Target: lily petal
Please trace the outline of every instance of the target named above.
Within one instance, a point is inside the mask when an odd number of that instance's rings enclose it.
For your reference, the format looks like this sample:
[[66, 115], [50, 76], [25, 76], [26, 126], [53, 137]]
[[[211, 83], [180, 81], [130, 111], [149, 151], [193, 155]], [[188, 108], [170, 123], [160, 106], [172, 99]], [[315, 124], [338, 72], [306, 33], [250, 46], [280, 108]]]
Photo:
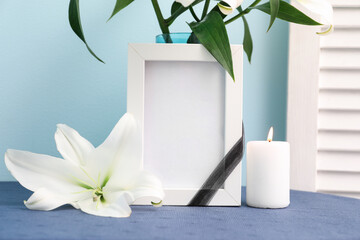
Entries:
[[159, 202], [163, 200], [165, 195], [161, 181], [155, 176], [146, 171], [142, 171], [140, 174], [131, 190], [129, 190], [133, 196], [135, 200], [146, 197], [147, 198], [151, 198], [153, 202]]
[[78, 205], [83, 212], [94, 215], [106, 217], [114, 217], [118, 218], [129, 217], [131, 214], [131, 209], [129, 205], [133, 200], [132, 196], [128, 192], [122, 191], [122, 192], [103, 194], [106, 200], [105, 204], [99, 201], [94, 202], [93, 199], [86, 199], [78, 202]]
[[310, 12], [309, 15], [316, 20], [321, 23], [328, 26], [326, 31], [321, 32], [317, 34], [327, 34], [333, 31], [333, 9], [331, 3], [326, 0], [297, 0], [298, 3], [304, 8]]
[[222, 1], [226, 3], [230, 6], [226, 6], [220, 3], [218, 3], [218, 6], [220, 10], [223, 14], [228, 15], [232, 13], [237, 8], [242, 4], [243, 0], [224, 0]]
[[135, 131], [137, 126], [136, 127], [136, 122], [132, 114], [128, 113], [125, 113], [118, 122], [113, 129], [109, 135], [106, 139], [98, 148], [100, 148], [108, 150], [117, 150], [119, 146], [121, 146], [125, 143], [127, 142], [127, 137]]
[[322, 36], [327, 35], [333, 32], [334, 30], [334, 26], [333, 25], [329, 25], [327, 29], [321, 32], [317, 32], [317, 34], [322, 35]]
[[138, 176], [142, 169], [142, 165], [141, 163], [142, 159], [141, 152], [141, 137], [140, 133], [136, 132], [129, 136], [127, 143], [123, 146], [121, 151], [118, 152], [113, 161], [109, 167], [109, 170], [107, 174], [109, 177], [109, 179], [105, 185], [112, 189], [123, 188], [128, 189], [130, 184], [131, 186], [134, 181], [134, 177]]
[[157, 177], [146, 171], [140, 171], [137, 175], [133, 176], [131, 184], [124, 186], [119, 187], [119, 184], [115, 181], [113, 181], [113, 176], [108, 183], [104, 188], [104, 192], [120, 192], [126, 189], [130, 193], [133, 198], [133, 202], [140, 198], [146, 198], [151, 202], [159, 202], [163, 200], [165, 195], [161, 181]]
[[64, 159], [72, 162], [78, 165], [85, 165], [85, 160], [88, 155], [94, 148], [92, 144], [84, 138], [75, 130], [64, 124], [57, 124], [57, 130], [55, 134], [55, 139], [58, 151], [60, 152]]
[[81, 186], [84, 175], [73, 163], [55, 157], [23, 151], [15, 150], [8, 150], [5, 155], [5, 163], [8, 169], [11, 173], [19, 182], [24, 187], [34, 192], [42, 188], [50, 189], [54, 192], [71, 195], [74, 199], [78, 198], [79, 194], [71, 194], [75, 192], [83, 191], [85, 189]]
[[108, 137], [93, 153], [90, 157], [88, 163], [93, 165], [87, 168], [96, 171], [95, 174], [101, 171], [100, 181], [103, 188], [111, 176], [111, 180], [122, 184], [139, 171], [141, 166], [141, 150], [140, 152], [141, 142], [140, 134], [135, 119], [130, 113], [126, 113], [118, 122]]
[[40, 188], [32, 194], [30, 198], [26, 201], [24, 201], [25, 206], [29, 209], [34, 210], [42, 210], [47, 211], [55, 209], [63, 205], [72, 203], [71, 202], [71, 200], [65, 198], [61, 195], [52, 193], [45, 188]]
[[177, 0], [175, 1], [180, 3], [185, 7], [187, 7], [192, 4], [195, 0]]

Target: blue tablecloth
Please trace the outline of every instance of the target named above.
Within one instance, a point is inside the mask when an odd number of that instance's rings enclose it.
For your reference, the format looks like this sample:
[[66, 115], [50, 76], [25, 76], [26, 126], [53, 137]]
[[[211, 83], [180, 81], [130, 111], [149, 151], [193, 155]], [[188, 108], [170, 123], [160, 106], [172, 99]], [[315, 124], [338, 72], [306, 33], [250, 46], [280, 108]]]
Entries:
[[68, 240], [75, 239], [94, 239], [98, 240], [109, 239], [215, 239], [274, 239], [279, 240], [304, 239], [308, 240], [315, 239], [360, 239], [360, 200], [315, 193], [296, 191], [291, 191], [291, 204], [288, 208], [275, 210], [267, 209], [259, 209], [247, 207], [244, 200], [245, 192], [243, 188], [243, 207], [175, 207], [165, 206], [161, 208], [155, 208], [148, 206], [132, 206], [133, 212], [131, 217], [120, 219], [91, 216], [67, 206], [48, 212], [27, 210], [23, 204], [23, 200], [27, 199], [32, 194], [17, 183], [1, 182], [0, 187], [0, 239], [64, 239]]

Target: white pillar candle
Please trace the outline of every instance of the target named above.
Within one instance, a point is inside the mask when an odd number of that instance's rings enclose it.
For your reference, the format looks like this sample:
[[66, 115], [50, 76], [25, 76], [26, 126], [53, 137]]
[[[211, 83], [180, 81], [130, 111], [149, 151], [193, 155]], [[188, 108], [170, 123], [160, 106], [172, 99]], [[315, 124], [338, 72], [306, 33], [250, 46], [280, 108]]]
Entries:
[[290, 172], [290, 146], [288, 142], [272, 141], [273, 128], [270, 128], [268, 137], [268, 141], [252, 141], [247, 143], [247, 174], [246, 197], [246, 201], [248, 206], [260, 208], [282, 208], [287, 207], [290, 203], [290, 189], [289, 185], [290, 179], [289, 180]]

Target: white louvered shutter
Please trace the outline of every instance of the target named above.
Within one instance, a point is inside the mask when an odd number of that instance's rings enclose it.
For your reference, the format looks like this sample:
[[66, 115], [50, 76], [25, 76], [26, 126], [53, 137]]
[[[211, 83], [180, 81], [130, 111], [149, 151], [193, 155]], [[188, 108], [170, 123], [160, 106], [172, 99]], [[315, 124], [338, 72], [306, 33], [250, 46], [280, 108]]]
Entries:
[[318, 122], [318, 149], [316, 161], [317, 161], [317, 191], [331, 193], [360, 198], [360, 1], [356, 0], [338, 0], [332, 1], [334, 8], [334, 17], [335, 31], [331, 35], [320, 38], [320, 53], [319, 94], [318, 105], [319, 109]]
[[[292, 155], [292, 176], [292, 186], [296, 189], [315, 191], [353, 197], [360, 198], [360, 0], [332, 0], [334, 11], [334, 22], [335, 30], [332, 34], [325, 37], [314, 37], [303, 39], [305, 43], [299, 47], [305, 49], [311, 47], [314, 53], [305, 53], [300, 58], [303, 63], [307, 59], [317, 65], [310, 70], [294, 66], [298, 61], [291, 58], [296, 58], [295, 41], [295, 36], [300, 36], [304, 28], [291, 27], [290, 34], [289, 96], [288, 109], [288, 138], [296, 153]], [[306, 97], [305, 89], [311, 91], [309, 99], [305, 100], [305, 107], [309, 106], [310, 110], [300, 109], [300, 115], [305, 115], [304, 119], [296, 119], [294, 109], [298, 108], [302, 98]], [[313, 83], [301, 83], [304, 93], [295, 93], [299, 86], [293, 81], [299, 81], [302, 69]], [[309, 131], [311, 134], [301, 135], [299, 131]], [[310, 119], [315, 122], [306, 124], [306, 118]], [[294, 130], [295, 127], [301, 125], [304, 121], [306, 125]], [[306, 144], [306, 140], [316, 146], [316, 148]], [[300, 153], [303, 149], [307, 153]], [[304, 167], [300, 163], [304, 161]], [[307, 89], [311, 87], [316, 89]]]

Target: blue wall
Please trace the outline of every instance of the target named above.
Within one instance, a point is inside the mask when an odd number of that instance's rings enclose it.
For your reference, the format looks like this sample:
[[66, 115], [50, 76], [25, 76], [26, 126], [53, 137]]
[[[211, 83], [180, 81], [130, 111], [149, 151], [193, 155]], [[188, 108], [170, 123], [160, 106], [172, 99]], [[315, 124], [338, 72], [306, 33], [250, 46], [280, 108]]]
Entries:
[[[84, 31], [90, 45], [97, 54], [107, 62], [103, 65], [90, 56], [84, 46], [71, 30], [67, 21], [68, 0], [1, 0], [0, 5], [0, 153], [2, 157], [7, 148], [19, 149], [59, 156], [56, 150], [53, 136], [57, 123], [65, 123], [76, 129], [96, 146], [102, 142], [126, 109], [127, 42], [154, 42], [154, 36], [160, 32], [150, 1], [136, 1], [112, 20], [106, 23], [115, 1], [86, 0], [81, 7]], [[244, 117], [247, 141], [265, 139], [270, 126], [275, 125], [275, 140], [285, 140], [286, 117], [288, 25], [284, 22], [277, 21], [269, 33], [266, 33], [269, 17], [259, 12], [252, 12], [248, 17], [254, 41], [254, 54], [251, 66], [244, 58]], [[231, 43], [238, 44], [242, 42], [242, 21], [237, 21], [228, 27]], [[184, 15], [170, 30], [175, 31], [190, 31], [184, 21], [190, 21], [190, 15]], [[0, 181], [13, 180], [0, 157]], [[160, 0], [165, 16], [172, 1]], [[245, 171], [242, 178], [245, 184]]]

